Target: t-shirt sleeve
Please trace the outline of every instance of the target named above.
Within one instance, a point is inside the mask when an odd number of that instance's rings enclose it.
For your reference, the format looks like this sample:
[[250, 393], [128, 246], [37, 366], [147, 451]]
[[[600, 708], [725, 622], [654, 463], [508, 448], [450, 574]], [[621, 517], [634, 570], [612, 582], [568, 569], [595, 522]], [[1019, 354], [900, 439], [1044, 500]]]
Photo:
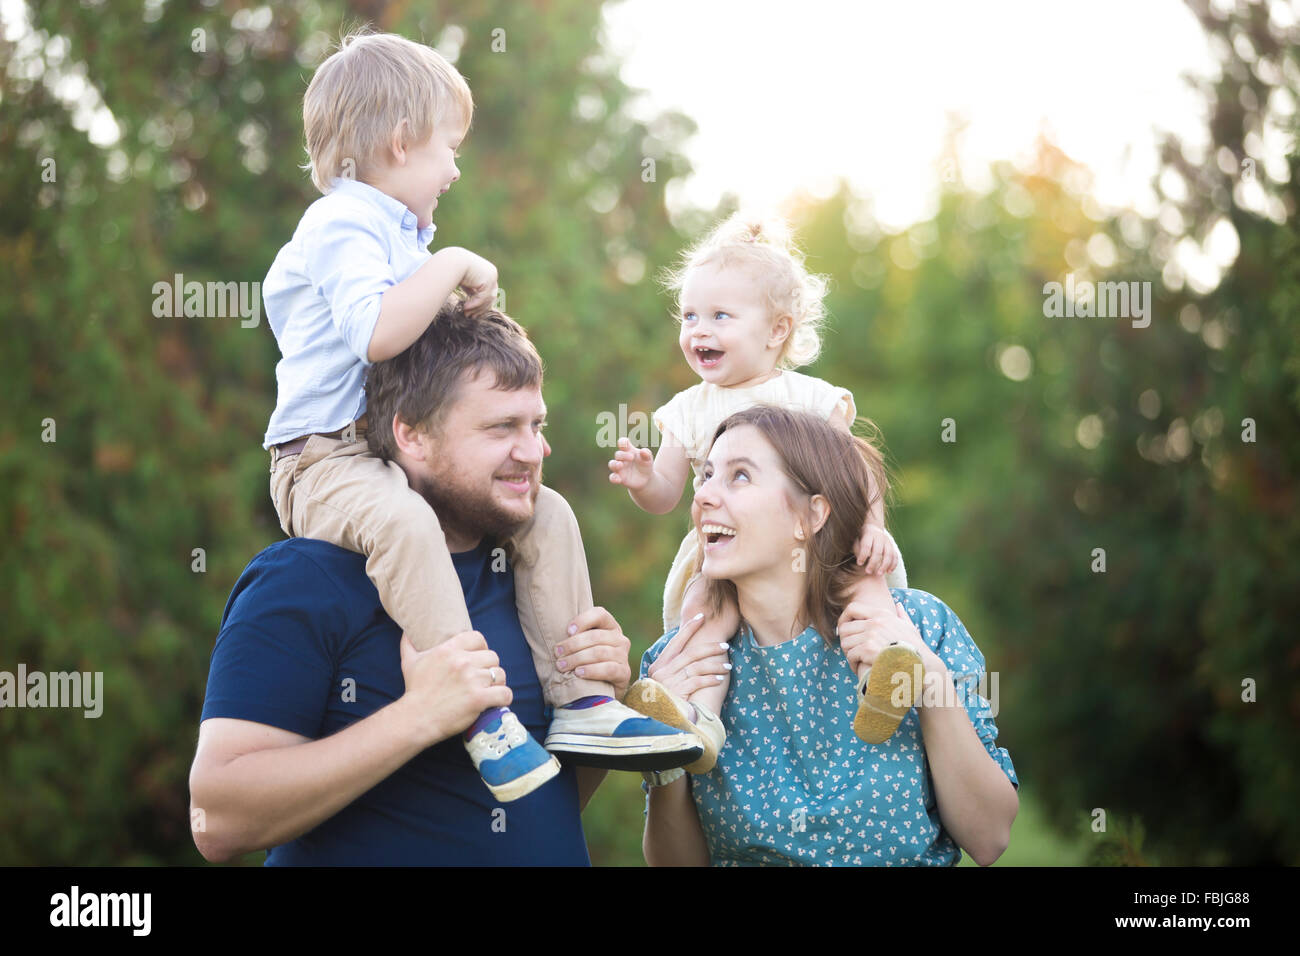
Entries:
[[283, 547], [273, 554], [262, 553], [246, 568], [230, 598], [212, 655], [201, 719], [218, 717], [240, 719], [264, 724], [312, 738], [319, 736], [330, 692], [335, 689], [332, 645], [338, 640], [338, 628], [343, 619], [337, 586], [310, 558]]
[[688, 447], [691, 440], [688, 418], [687, 399], [688, 392], [680, 392], [664, 405], [654, 411], [652, 421], [663, 437], [671, 437], [677, 444]]
[[329, 305], [331, 320], [350, 351], [365, 365], [370, 365], [368, 357], [369, 344], [379, 317], [383, 292], [398, 282], [390, 260], [387, 240], [375, 218], [359, 210], [356, 216], [334, 215], [318, 223], [304, 242], [306, 271], [313, 288]]
[[673, 628], [664, 635], [642, 655], [638, 677], [643, 678], [647, 676], [649, 668], [663, 651], [667, 645], [677, 633], [680, 628]]
[[[1007, 748], [995, 746], [998, 730], [994, 719], [998, 710], [998, 675], [988, 678], [983, 655], [956, 614], [939, 600], [933, 599], [926, 613], [937, 615], [944, 633], [936, 652], [948, 668], [957, 694], [957, 700], [963, 702], [977, 735], [987, 751], [1017, 789], [1020, 784]], [[991, 699], [983, 695], [991, 691]]]
[[799, 382], [801, 400], [809, 409], [829, 422], [838, 417], [847, 423], [851, 429], [856, 416], [856, 407], [851, 391], [834, 385], [821, 379], [805, 375]]

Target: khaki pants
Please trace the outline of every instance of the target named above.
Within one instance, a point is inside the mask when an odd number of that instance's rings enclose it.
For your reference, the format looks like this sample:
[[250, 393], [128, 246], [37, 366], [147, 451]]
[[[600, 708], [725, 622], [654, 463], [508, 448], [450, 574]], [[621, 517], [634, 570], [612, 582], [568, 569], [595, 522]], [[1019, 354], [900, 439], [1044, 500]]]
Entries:
[[[472, 628], [461, 586], [436, 514], [423, 497], [411, 489], [401, 468], [371, 455], [359, 426], [356, 442], [312, 435], [300, 454], [271, 459], [270, 491], [283, 529], [287, 535], [320, 539], [367, 556], [366, 570], [385, 609], [421, 651]], [[563, 496], [543, 485], [536, 500], [534, 516], [510, 539], [518, 615], [548, 704], [556, 707], [590, 695], [615, 695], [613, 686], [557, 671], [554, 646], [562, 641], [573, 618], [593, 606], [588, 571], [576, 518]]]

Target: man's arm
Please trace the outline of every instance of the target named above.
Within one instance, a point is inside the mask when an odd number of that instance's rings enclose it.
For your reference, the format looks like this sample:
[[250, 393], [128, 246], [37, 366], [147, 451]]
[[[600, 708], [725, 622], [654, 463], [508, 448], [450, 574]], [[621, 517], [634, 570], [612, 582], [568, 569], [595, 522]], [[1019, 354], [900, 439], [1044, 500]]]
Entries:
[[247, 720], [216, 718], [203, 721], [190, 777], [191, 811], [203, 810], [203, 829], [194, 831], [195, 845], [207, 860], [222, 861], [292, 840], [328, 819], [424, 749], [459, 732], [487, 707], [507, 706], [513, 697], [506, 683], [492, 683], [490, 670], [500, 663], [479, 632], [463, 632], [427, 651], [417, 652], [404, 634], [401, 644], [401, 661], [406, 690], [401, 698], [344, 730], [319, 740]]
[[203, 812], [204, 829], [194, 833], [196, 847], [208, 861], [223, 862], [252, 851], [283, 844], [303, 834], [335, 814], [421, 751], [413, 725], [398, 701], [330, 737], [316, 740], [263, 724], [226, 718], [208, 719], [201, 724], [197, 751], [190, 775], [191, 817], [196, 809]]

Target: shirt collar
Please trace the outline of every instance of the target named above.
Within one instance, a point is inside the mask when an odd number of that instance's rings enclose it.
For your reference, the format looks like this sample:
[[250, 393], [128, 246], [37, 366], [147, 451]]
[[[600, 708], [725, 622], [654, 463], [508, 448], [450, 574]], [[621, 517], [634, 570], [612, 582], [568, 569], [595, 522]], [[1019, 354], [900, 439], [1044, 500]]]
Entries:
[[752, 629], [747, 622], [741, 621], [741, 636], [745, 647], [761, 652], [772, 652], [781, 649], [787, 651], [803, 645], [813, 640], [821, 641], [821, 636], [815, 627], [809, 625], [804, 631], [788, 640], [775, 645], [766, 646], [758, 644]]
[[345, 178], [335, 178], [332, 183], [332, 190], [354, 195], [379, 209], [404, 232], [414, 232], [423, 247], [427, 247], [434, 237], [436, 226], [432, 222], [423, 229], [417, 229], [418, 217], [399, 200], [368, 184], [357, 180]]

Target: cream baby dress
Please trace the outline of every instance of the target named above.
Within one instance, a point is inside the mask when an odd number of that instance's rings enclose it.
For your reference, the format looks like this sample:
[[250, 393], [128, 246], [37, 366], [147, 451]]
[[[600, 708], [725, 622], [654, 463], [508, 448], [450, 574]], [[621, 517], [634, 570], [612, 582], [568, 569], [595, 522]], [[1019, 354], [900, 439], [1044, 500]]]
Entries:
[[[666, 439], [668, 435], [684, 447], [694, 473], [693, 487], [698, 489], [704, 460], [718, 425], [732, 414], [758, 404], [769, 404], [813, 413], [830, 422], [837, 415], [851, 426], [856, 416], [855, 402], [850, 391], [796, 371], [784, 370], [770, 380], [749, 388], [728, 388], [703, 382], [681, 392], [653, 413], [653, 422]], [[667, 632], [680, 624], [681, 606], [687, 587], [697, 571], [701, 555], [698, 538], [693, 526], [681, 543], [667, 580], [664, 595], [664, 625]], [[885, 577], [889, 587], [907, 588], [906, 571], [900, 558], [898, 567]]]

